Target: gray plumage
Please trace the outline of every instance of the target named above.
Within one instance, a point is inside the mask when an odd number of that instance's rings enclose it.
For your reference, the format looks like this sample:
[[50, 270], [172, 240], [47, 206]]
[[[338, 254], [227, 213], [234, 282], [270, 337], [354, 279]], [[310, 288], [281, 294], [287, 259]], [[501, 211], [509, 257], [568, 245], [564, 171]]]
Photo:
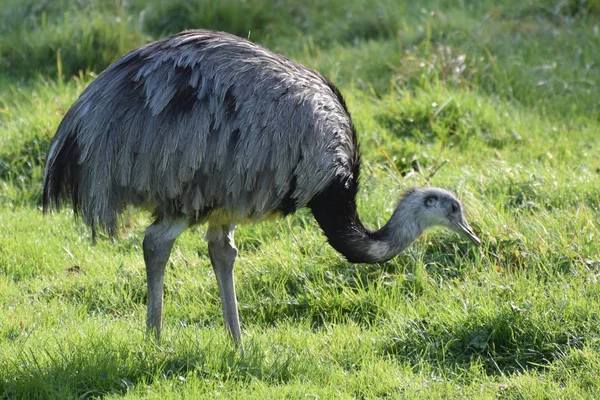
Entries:
[[[127, 204], [145, 204], [167, 214], [174, 212], [195, 216], [201, 222], [213, 210], [221, 210], [234, 221], [258, 219], [282, 207], [282, 200], [286, 195], [292, 204], [306, 204], [336, 175], [347, 176], [354, 139], [345, 134], [352, 122], [328, 84], [320, 74], [235, 36], [207, 31], [189, 31], [135, 50], [116, 62], [90, 84], [63, 119], [49, 153], [45, 176], [50, 180], [47, 185], [52, 186], [54, 177], [49, 173], [64, 143], [76, 140], [79, 154], [78, 161], [77, 203], [85, 223], [100, 226], [114, 232], [119, 211]], [[168, 202], [177, 202], [173, 211]]]
[[233, 278], [233, 266], [237, 252], [233, 240], [235, 224], [258, 220], [272, 214], [288, 214], [303, 206], [309, 206], [331, 245], [353, 262], [375, 262], [389, 259], [400, 252], [430, 226], [443, 225], [462, 233], [477, 243], [477, 239], [464, 219], [459, 202], [451, 193], [438, 188], [413, 189], [402, 199], [389, 222], [379, 231], [373, 232], [363, 226], [356, 211], [355, 197], [357, 193], [360, 161], [354, 128], [342, 96], [332, 84], [320, 74], [251, 42], [222, 32], [197, 30], [183, 32], [133, 51], [110, 66], [87, 87], [62, 120], [48, 152], [44, 174], [44, 210], [51, 206], [58, 206], [65, 195], [71, 198], [74, 209], [94, 231], [98, 227], [115, 235], [119, 213], [129, 204], [145, 206], [154, 211], [156, 222], [145, 231], [144, 256], [148, 278], [148, 310], [147, 327], [159, 337], [161, 328], [164, 269], [175, 239], [190, 225], [208, 222], [209, 253], [218, 281], [226, 323], [238, 344], [241, 338]]

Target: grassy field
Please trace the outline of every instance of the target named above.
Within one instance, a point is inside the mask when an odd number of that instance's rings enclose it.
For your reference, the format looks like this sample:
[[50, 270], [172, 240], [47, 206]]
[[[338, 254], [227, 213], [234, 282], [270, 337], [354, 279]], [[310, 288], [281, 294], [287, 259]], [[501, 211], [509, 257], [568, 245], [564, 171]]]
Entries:
[[[600, 398], [600, 46], [600, 0], [467, 0], [404, 2], [388, 0], [274, 1], [6, 0], [0, 8], [0, 399], [91, 398], [378, 398], [577, 399]], [[128, 50], [184, 28], [222, 29], [251, 39], [323, 72], [340, 88], [348, 103], [361, 141], [364, 164], [359, 206], [364, 223], [374, 227], [386, 222], [399, 196], [409, 187], [429, 184], [454, 189], [464, 201], [471, 223], [484, 244], [478, 249], [448, 231], [431, 231], [396, 259], [380, 265], [349, 264], [329, 246], [307, 209], [289, 218], [239, 228], [235, 235], [239, 254], [236, 279], [246, 354], [237, 353], [224, 330], [218, 293], [201, 228], [187, 232], [178, 240], [167, 269], [163, 339], [159, 345], [145, 340], [145, 273], [140, 244], [150, 215], [132, 208], [124, 217], [119, 241], [103, 237], [92, 247], [89, 230], [68, 211], [41, 216], [42, 162], [58, 123], [82, 90], [105, 68]]]

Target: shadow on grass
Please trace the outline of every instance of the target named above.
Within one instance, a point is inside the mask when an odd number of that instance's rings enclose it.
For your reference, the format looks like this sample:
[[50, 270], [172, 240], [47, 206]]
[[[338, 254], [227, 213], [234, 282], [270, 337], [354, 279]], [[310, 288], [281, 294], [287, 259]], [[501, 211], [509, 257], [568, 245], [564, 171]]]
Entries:
[[463, 279], [465, 275], [473, 271], [472, 265], [480, 263], [477, 252], [469, 243], [450, 244], [453, 238], [443, 245], [436, 243], [435, 247], [427, 250], [423, 263], [415, 261], [414, 256], [409, 254], [401, 254], [391, 262], [376, 264], [356, 264], [340, 261], [324, 265], [316, 261], [293, 271], [288, 271], [268, 268], [263, 272], [252, 275], [238, 286], [241, 318], [247, 323], [265, 326], [275, 326], [283, 320], [306, 321], [316, 330], [332, 324], [351, 322], [368, 328], [378, 321], [388, 320], [392, 309], [388, 306], [390, 301], [416, 301], [432, 289], [429, 277], [434, 276], [436, 281], [442, 280]]
[[382, 287], [392, 282], [392, 278], [376, 265], [360, 265], [341, 262], [323, 267], [316, 264], [297, 271], [277, 271], [273, 274], [257, 274], [240, 286], [240, 316], [247, 323], [265, 326], [276, 326], [282, 321], [308, 321], [311, 327], [316, 330], [337, 323], [351, 321], [362, 326], [371, 326], [376, 319], [384, 317], [387, 313], [370, 293], [374, 290], [384, 290]]
[[122, 395], [136, 388], [162, 381], [170, 381], [174, 385], [182, 385], [190, 376], [205, 381], [225, 382], [230, 381], [247, 382], [258, 379], [266, 383], [277, 384], [288, 382], [298, 375], [307, 373], [302, 364], [293, 362], [295, 355], [286, 354], [283, 349], [275, 350], [279, 355], [268, 361], [264, 350], [258, 345], [251, 343], [245, 348], [245, 356], [221, 339], [209, 343], [199, 344], [195, 338], [186, 337], [177, 339], [179, 343], [170, 343], [166, 346], [157, 347], [148, 342], [143, 342], [137, 346], [121, 342], [117, 343], [114, 338], [97, 338], [83, 340], [79, 343], [57, 342], [41, 353], [36, 350], [22, 353], [0, 373], [0, 398], [50, 399], [59, 398], [101, 398], [111, 395]]
[[571, 349], [580, 348], [585, 342], [584, 335], [574, 331], [573, 327], [560, 326], [557, 330], [546, 329], [540, 322], [529, 316], [527, 310], [512, 306], [491, 315], [476, 316], [448, 323], [431, 320], [426, 318], [410, 322], [400, 329], [390, 334], [389, 339], [382, 347], [381, 351], [386, 356], [408, 361], [416, 365], [423, 360], [444, 369], [467, 369], [474, 364], [480, 364], [487, 375], [503, 375], [523, 372], [527, 370], [543, 370], [564, 356]]

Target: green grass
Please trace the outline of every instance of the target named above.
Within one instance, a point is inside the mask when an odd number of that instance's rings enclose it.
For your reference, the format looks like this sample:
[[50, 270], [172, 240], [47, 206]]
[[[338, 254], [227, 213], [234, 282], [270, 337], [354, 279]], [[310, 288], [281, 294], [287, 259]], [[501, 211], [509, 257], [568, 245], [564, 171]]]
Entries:
[[[587, 399], [600, 397], [600, 135], [600, 2], [596, 0], [422, 1], [418, 3], [391, 1], [198, 1], [6, 1], [0, 9], [0, 333], [0, 398], [423, 398]], [[127, 210], [118, 241], [103, 237], [92, 247], [89, 230], [67, 210], [43, 217], [40, 209], [43, 160], [56, 127], [77, 96], [105, 67], [129, 50], [177, 30], [197, 27], [220, 29], [251, 38], [324, 73], [338, 85], [347, 100], [361, 140], [364, 164], [359, 204], [362, 219], [371, 227], [384, 224], [405, 188], [429, 184], [454, 189], [464, 201], [473, 227], [484, 243], [478, 249], [446, 231], [430, 232], [393, 261], [378, 265], [347, 264], [328, 244], [307, 209], [289, 218], [239, 228], [235, 235], [239, 251], [236, 279], [246, 354], [236, 352], [224, 330], [218, 293], [201, 228], [184, 233], [173, 251], [166, 277], [164, 334], [160, 346], [144, 338], [146, 290], [140, 240], [151, 217], [137, 210]]]

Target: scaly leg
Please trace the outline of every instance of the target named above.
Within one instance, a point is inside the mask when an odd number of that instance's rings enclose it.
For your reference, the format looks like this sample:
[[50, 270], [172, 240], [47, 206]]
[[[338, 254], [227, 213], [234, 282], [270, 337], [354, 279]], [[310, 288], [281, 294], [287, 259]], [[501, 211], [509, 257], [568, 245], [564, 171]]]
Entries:
[[222, 306], [223, 313], [226, 325], [230, 331], [237, 346], [241, 346], [241, 335], [234, 281], [233, 268], [237, 253], [233, 238], [235, 227], [233, 224], [228, 226], [210, 226], [207, 232], [208, 246], [209, 254], [217, 280]]
[[143, 245], [143, 250], [147, 276], [147, 318], [146, 322], [148, 335], [154, 333], [157, 340], [160, 338], [162, 319], [163, 303], [164, 275], [166, 264], [169, 258], [172, 247], [177, 237], [187, 228], [188, 224], [186, 220], [182, 220], [156, 221], [146, 229]]

